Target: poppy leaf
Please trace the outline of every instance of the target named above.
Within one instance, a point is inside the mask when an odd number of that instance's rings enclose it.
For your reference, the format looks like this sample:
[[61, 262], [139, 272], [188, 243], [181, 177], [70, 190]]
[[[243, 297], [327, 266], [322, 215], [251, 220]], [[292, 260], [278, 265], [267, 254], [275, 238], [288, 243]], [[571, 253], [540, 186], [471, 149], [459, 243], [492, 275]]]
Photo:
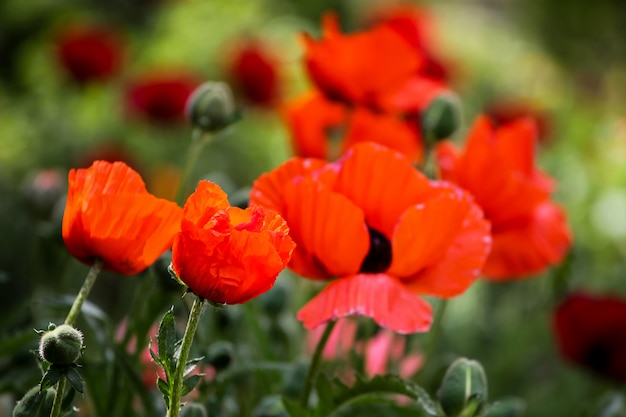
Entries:
[[187, 361], [186, 365], [184, 370], [183, 377], [187, 377], [196, 367], [197, 363], [198, 363], [204, 358], [202, 357], [198, 357], [200, 358], [195, 358]]
[[65, 367], [57, 367], [53, 365], [46, 371], [40, 383], [40, 390], [42, 391], [47, 389], [55, 385], [65, 373]]
[[[162, 378], [158, 377], [157, 382], [157, 386], [159, 390], [164, 396], [169, 398], [169, 384], [164, 380]], [[168, 402], [166, 398], [166, 403], [170, 403]]]
[[192, 391], [204, 374], [196, 374], [191, 376], [184, 379], [183, 382], [183, 386], [181, 392], [181, 397], [187, 394]]
[[159, 326], [157, 338], [160, 359], [164, 365], [165, 370], [168, 375], [173, 375], [176, 367], [176, 355], [175, 355], [177, 340], [177, 336], [175, 327], [173, 307], [171, 307], [165, 314], [162, 319]]
[[290, 417], [310, 417], [311, 413], [306, 409], [300, 405], [297, 401], [287, 398], [283, 397], [282, 402], [287, 412]]
[[82, 378], [78, 370], [74, 367], [68, 367], [65, 374], [69, 383], [75, 391], [82, 393], [84, 392], [84, 383]]

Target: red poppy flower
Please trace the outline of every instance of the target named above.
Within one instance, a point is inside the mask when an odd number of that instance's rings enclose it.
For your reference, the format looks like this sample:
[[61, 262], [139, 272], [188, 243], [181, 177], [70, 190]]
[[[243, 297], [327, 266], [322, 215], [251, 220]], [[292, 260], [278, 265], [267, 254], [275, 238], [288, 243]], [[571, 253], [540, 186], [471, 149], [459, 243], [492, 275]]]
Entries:
[[195, 77], [187, 73], [162, 72], [144, 75], [136, 79], [128, 86], [126, 94], [127, 106], [130, 114], [157, 123], [167, 124], [185, 121], [185, 107], [187, 99], [201, 82]]
[[420, 70], [420, 74], [436, 80], [447, 81], [449, 69], [433, 51], [435, 43], [435, 20], [428, 10], [414, 6], [402, 5], [400, 6], [387, 6], [383, 9], [375, 11], [371, 17], [370, 20], [379, 25], [384, 24], [392, 29], [414, 48], [421, 53], [424, 59], [424, 63]]
[[583, 367], [602, 377], [622, 382], [626, 382], [626, 301], [614, 296], [608, 296], [600, 297], [582, 293], [572, 293], [558, 307], [555, 312], [553, 322], [555, 334], [560, 350], [564, 357], [573, 363]]
[[57, 57], [62, 67], [75, 82], [82, 83], [109, 79], [117, 75], [121, 67], [123, 51], [122, 43], [117, 33], [109, 28], [85, 26], [72, 26], [61, 33], [57, 41]]
[[571, 243], [571, 234], [564, 211], [550, 200], [550, 194], [553, 188], [552, 180], [536, 168], [534, 162], [534, 150], [537, 137], [536, 126], [532, 120], [524, 119], [497, 128], [493, 127], [486, 117], [480, 117], [475, 123], [468, 137], [465, 150], [462, 154], [450, 143], [441, 143], [437, 149], [437, 158], [442, 178], [456, 183], [473, 194], [477, 203], [481, 206], [492, 225], [493, 247], [483, 272], [488, 279], [497, 280], [513, 279], [539, 273], [562, 260]]
[[122, 162], [111, 163], [103, 161], [97, 161], [87, 169], [70, 170], [68, 196], [63, 219], [62, 232], [67, 249], [75, 258], [90, 265], [98, 258], [104, 262], [103, 268], [126, 275], [137, 274], [149, 266], [165, 251], [170, 248], [175, 234], [179, 230], [182, 211], [175, 203], [157, 198], [147, 192], [144, 183], [138, 174]]
[[357, 143], [372, 141], [396, 150], [415, 162], [420, 162], [423, 155], [423, 144], [417, 123], [404, 120], [390, 113], [376, 113], [365, 107], [358, 107], [348, 108], [327, 99], [321, 94], [317, 92], [312, 92], [288, 104], [285, 108], [285, 117], [290, 128], [293, 145], [296, 155], [303, 157], [312, 157], [331, 160], [335, 160], [349, 148]]
[[229, 205], [226, 194], [215, 184], [208, 181], [201, 181], [196, 190], [187, 200], [185, 204], [181, 229], [174, 241], [172, 252], [172, 267], [178, 277], [197, 295], [215, 303], [236, 304], [245, 302], [269, 290], [273, 285], [278, 274], [287, 264], [295, 245], [289, 236], [287, 224], [276, 212], [259, 207], [250, 207], [245, 210]]
[[348, 35], [341, 34], [335, 15], [327, 14], [323, 20], [323, 38], [316, 41], [306, 34], [304, 38], [306, 50], [305, 63], [311, 78], [320, 90], [331, 99], [354, 104], [361, 104], [377, 108], [380, 104], [380, 98], [398, 90], [417, 73], [423, 62], [421, 55], [395, 31], [384, 25], [378, 26], [370, 30]]
[[410, 161], [397, 152], [373, 143], [361, 143], [350, 149], [341, 160], [331, 164], [318, 159], [295, 158], [257, 179], [251, 192], [251, 204], [259, 204], [273, 209], [283, 215], [290, 226], [292, 236], [297, 245], [289, 265], [297, 273], [312, 279], [335, 279], [298, 312], [298, 317], [309, 330], [329, 320], [350, 315], [364, 315], [372, 318], [380, 325], [402, 333], [428, 330], [432, 319], [431, 306], [416, 294], [452, 297], [463, 292], [478, 276], [490, 247], [489, 227], [480, 210], [469, 194], [449, 183], [430, 181], [413, 167]]
[[255, 105], [267, 107], [271, 107], [277, 103], [281, 95], [280, 86], [280, 77], [277, 60], [267, 46], [256, 40], [251, 40], [236, 46], [231, 53], [232, 57], [227, 70], [233, 84], [234, 89], [244, 97], [249, 102]]

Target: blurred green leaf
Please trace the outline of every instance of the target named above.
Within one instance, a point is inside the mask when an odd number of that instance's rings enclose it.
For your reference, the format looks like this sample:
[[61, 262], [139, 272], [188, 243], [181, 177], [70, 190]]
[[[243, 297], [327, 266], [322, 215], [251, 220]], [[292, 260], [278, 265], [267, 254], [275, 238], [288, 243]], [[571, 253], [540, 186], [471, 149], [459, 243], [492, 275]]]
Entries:
[[200, 380], [204, 375], [202, 374], [196, 374], [183, 379], [183, 386], [181, 392], [181, 397], [187, 394], [193, 390]]
[[158, 353], [161, 360], [166, 366], [164, 368], [169, 380], [170, 377], [175, 374], [176, 365], [177, 335], [175, 326], [173, 305], [165, 314], [162, 319], [159, 326], [157, 338], [159, 351]]

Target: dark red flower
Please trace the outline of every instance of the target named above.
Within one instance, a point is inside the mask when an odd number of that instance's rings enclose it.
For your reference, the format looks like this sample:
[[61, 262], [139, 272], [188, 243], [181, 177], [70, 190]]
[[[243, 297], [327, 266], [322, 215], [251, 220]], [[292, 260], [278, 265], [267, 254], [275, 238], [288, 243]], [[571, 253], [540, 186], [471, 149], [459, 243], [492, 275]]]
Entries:
[[348, 108], [338, 103], [328, 100], [321, 94], [317, 92], [311, 92], [287, 104], [284, 110], [285, 117], [291, 132], [292, 141], [295, 153], [299, 156], [335, 160], [351, 147], [357, 143], [373, 141], [398, 151], [414, 162], [421, 162], [423, 154], [423, 145], [417, 122], [404, 120], [400, 117], [390, 113], [373, 112], [368, 107], [358, 107]]
[[626, 300], [613, 296], [597, 296], [578, 292], [569, 295], [556, 309], [553, 322], [555, 335], [560, 350], [564, 357], [571, 362], [589, 370], [600, 376], [620, 382], [626, 382]]
[[82, 84], [87, 82], [107, 80], [118, 74], [121, 67], [123, 56], [123, 49], [122, 42], [117, 32], [109, 28], [98, 26], [72, 26], [61, 32], [57, 40], [56, 51], [59, 62], [68, 75], [75, 81]]
[[280, 74], [277, 60], [273, 52], [268, 47], [258, 40], [249, 40], [236, 45], [231, 53], [231, 58], [227, 70], [235, 91], [251, 104], [266, 107], [271, 107], [278, 103], [281, 96]]
[[138, 77], [127, 86], [126, 97], [127, 107], [131, 115], [157, 123], [167, 124], [185, 121], [185, 107], [187, 100], [191, 94], [200, 83], [199, 79], [189, 73], [181, 72], [167, 72], [156, 72]]
[[571, 234], [564, 211], [550, 200], [550, 195], [554, 187], [552, 179], [535, 167], [534, 158], [537, 131], [535, 123], [530, 119], [523, 119], [495, 128], [484, 115], [476, 121], [468, 136], [464, 152], [460, 153], [452, 143], [446, 142], [440, 144], [437, 149], [437, 158], [442, 178], [453, 182], [472, 193], [492, 226], [493, 246], [483, 271], [484, 275], [490, 280], [505, 280], [522, 278], [531, 274], [538, 274], [550, 266], [560, 262], [571, 245]]
[[63, 220], [62, 233], [68, 251], [80, 261], [92, 265], [97, 258], [104, 262], [103, 268], [126, 275], [135, 275], [151, 265], [164, 252], [171, 247], [174, 236], [180, 228], [182, 209], [172, 202], [156, 198], [147, 192], [144, 183], [138, 174], [122, 162], [111, 163], [103, 161], [97, 161], [87, 169], [70, 170], [68, 195]]
[[249, 202], [272, 208], [285, 217], [297, 246], [289, 265], [294, 271], [308, 278], [326, 280], [334, 278], [318, 295], [300, 310], [298, 317], [308, 329], [330, 320], [349, 315], [364, 315], [372, 318], [380, 325], [402, 333], [428, 330], [432, 319], [431, 306], [416, 294], [452, 297], [464, 292], [478, 276], [490, 247], [489, 227], [470, 195], [453, 185], [445, 182], [432, 182], [416, 170], [402, 154], [370, 142], [357, 144], [340, 160], [332, 164], [319, 159], [294, 158], [254, 182]]
[[215, 303], [236, 304], [245, 302], [269, 290], [273, 285], [279, 272], [284, 269], [290, 258], [295, 245], [289, 236], [289, 229], [283, 219], [274, 211], [252, 206], [244, 210], [230, 206], [226, 194], [214, 183], [207, 181], [200, 181], [196, 190], [187, 200], [185, 204], [181, 229], [174, 241], [172, 252], [172, 267], [177, 276], [197, 295]]

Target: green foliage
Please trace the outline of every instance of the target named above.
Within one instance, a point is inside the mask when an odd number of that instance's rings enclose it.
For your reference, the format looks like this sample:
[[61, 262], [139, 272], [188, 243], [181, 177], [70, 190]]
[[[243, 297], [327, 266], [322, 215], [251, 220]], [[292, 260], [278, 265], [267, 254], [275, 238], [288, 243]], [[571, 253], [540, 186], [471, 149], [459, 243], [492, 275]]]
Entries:
[[14, 409], [12, 416], [15, 417], [45, 417], [49, 416], [52, 408], [54, 399], [56, 392], [54, 388], [49, 388], [41, 389], [37, 386], [32, 388], [19, 400]]

